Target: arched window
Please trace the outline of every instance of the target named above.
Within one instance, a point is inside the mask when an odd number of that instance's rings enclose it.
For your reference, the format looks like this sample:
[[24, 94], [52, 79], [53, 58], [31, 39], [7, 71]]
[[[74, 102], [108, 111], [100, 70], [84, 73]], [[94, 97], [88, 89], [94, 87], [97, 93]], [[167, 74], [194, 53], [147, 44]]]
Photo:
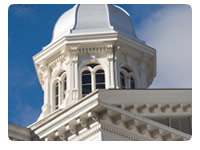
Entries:
[[128, 73], [132, 72], [128, 69], [129, 68], [124, 67], [121, 68], [123, 69]]
[[67, 77], [65, 76], [63, 80], [63, 99], [64, 99], [66, 95], [67, 85]]
[[55, 85], [55, 110], [57, 110], [59, 106], [59, 85], [58, 81]]
[[131, 77], [130, 80], [130, 87], [131, 89], [135, 89], [135, 82], [133, 77]]
[[84, 71], [82, 74], [82, 95], [83, 97], [91, 92], [91, 75], [90, 71], [86, 70], [88, 71]]
[[96, 89], [105, 89], [105, 79], [104, 70], [100, 70], [102, 69], [96, 71], [96, 73], [95, 78], [96, 76]]
[[91, 64], [86, 65], [92, 68], [94, 68], [94, 67], [99, 65], [100, 64], [93, 63]]
[[124, 74], [120, 72], [120, 79], [121, 89], [125, 89], [125, 78]]
[[128, 67], [121, 67], [120, 72], [120, 79], [121, 89], [127, 89], [125, 88], [134, 89], [136, 88], [135, 76], [134, 71], [131, 70], [130, 67], [126, 66]]

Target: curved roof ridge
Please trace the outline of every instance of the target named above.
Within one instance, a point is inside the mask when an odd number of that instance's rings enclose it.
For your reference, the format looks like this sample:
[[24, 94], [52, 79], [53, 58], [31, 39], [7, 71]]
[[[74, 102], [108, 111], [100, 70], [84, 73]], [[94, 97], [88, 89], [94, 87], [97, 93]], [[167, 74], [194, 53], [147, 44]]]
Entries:
[[122, 8], [117, 5], [113, 5], [118, 8], [128, 15], [129, 17], [130, 15], [126, 10]]
[[75, 20], [73, 28], [70, 29], [70, 33], [72, 33], [72, 30], [74, 30], [76, 26], [77, 22], [77, 12], [79, 8], [80, 4], [76, 4], [74, 7], [76, 6], [75, 13]]
[[108, 15], [108, 18], [107, 16], [109, 24], [112, 29], [115, 28], [111, 25], [110, 20], [110, 15], [108, 6], [112, 4], [106, 4], [106, 11]]

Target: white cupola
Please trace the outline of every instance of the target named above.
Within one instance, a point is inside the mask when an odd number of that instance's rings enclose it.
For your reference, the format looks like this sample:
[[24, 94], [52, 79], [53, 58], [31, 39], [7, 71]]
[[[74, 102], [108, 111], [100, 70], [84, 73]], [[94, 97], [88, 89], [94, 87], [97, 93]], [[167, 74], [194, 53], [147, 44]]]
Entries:
[[142, 41], [138, 39], [135, 33], [133, 24], [129, 14], [123, 9], [115, 5], [101, 4], [84, 4], [82, 5], [76, 5], [61, 16], [56, 23], [53, 32], [53, 37], [51, 43], [46, 46], [37, 54], [33, 58], [38, 77], [44, 93], [44, 103], [42, 108], [42, 112], [39, 119], [41, 119], [48, 115], [63, 109], [77, 102], [95, 90], [104, 88], [107, 89], [129, 89], [146, 88], [150, 86], [156, 74], [156, 50], [148, 46]]

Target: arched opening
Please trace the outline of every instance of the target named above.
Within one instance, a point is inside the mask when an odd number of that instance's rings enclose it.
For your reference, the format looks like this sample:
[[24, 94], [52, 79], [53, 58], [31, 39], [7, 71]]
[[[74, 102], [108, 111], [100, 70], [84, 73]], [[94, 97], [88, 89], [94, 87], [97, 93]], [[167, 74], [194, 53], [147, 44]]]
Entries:
[[130, 69], [127, 68], [127, 67], [123, 67], [120, 69], [123, 69], [128, 73], [132, 72], [130, 70]]
[[93, 68], [99, 65], [100, 64], [95, 63], [92, 63], [87, 65], [88, 66], [92, 68]]
[[131, 89], [135, 89], [135, 82], [133, 77], [131, 77], [130, 80], [130, 87]]
[[104, 70], [100, 69], [101, 70], [97, 70], [95, 75], [96, 79], [96, 89], [105, 89], [105, 79]]
[[63, 98], [64, 100], [66, 96], [67, 86], [67, 77], [65, 76], [63, 80]]
[[57, 77], [54, 78], [52, 84], [53, 82], [52, 87], [52, 99], [51, 97], [52, 101], [52, 105], [53, 105], [52, 107], [53, 111], [57, 110], [64, 101], [62, 101], [66, 98], [67, 88], [67, 73], [64, 71], [60, 72], [62, 73], [57, 74]]
[[136, 85], [137, 85], [136, 83], [135, 72], [131, 70], [129, 66], [124, 67], [124, 66], [120, 68], [120, 79], [121, 89], [136, 89]]
[[120, 79], [121, 89], [125, 89], [126, 85], [125, 84], [125, 77], [123, 73], [121, 71], [120, 74]]
[[58, 81], [55, 85], [55, 110], [57, 110], [59, 106], [59, 85]]
[[83, 97], [91, 92], [91, 72], [87, 70], [83, 72], [82, 73], [82, 95]]

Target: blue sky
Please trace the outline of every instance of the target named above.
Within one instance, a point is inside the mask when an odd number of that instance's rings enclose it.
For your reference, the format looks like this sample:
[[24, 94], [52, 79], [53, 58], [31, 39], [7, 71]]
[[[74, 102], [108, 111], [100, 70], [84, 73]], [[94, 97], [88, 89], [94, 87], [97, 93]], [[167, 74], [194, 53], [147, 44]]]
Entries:
[[[38, 80], [37, 77], [33, 62], [32, 57], [51, 41], [53, 28], [60, 15], [73, 6], [74, 5], [60, 5], [11, 5], [8, 10], [8, 121], [21, 125], [26, 126], [36, 121], [41, 111], [41, 107], [43, 103], [43, 92]], [[157, 49], [157, 69], [157, 76], [153, 83], [152, 88], [192, 88], [192, 69], [191, 56], [192, 52], [191, 45], [191, 8], [187, 5], [118, 5], [125, 9], [131, 16], [135, 27], [136, 33], [140, 39], [146, 41], [147, 44]], [[181, 52], [181, 59], [177, 60], [179, 57]], [[180, 64], [184, 62], [184, 67]]]

